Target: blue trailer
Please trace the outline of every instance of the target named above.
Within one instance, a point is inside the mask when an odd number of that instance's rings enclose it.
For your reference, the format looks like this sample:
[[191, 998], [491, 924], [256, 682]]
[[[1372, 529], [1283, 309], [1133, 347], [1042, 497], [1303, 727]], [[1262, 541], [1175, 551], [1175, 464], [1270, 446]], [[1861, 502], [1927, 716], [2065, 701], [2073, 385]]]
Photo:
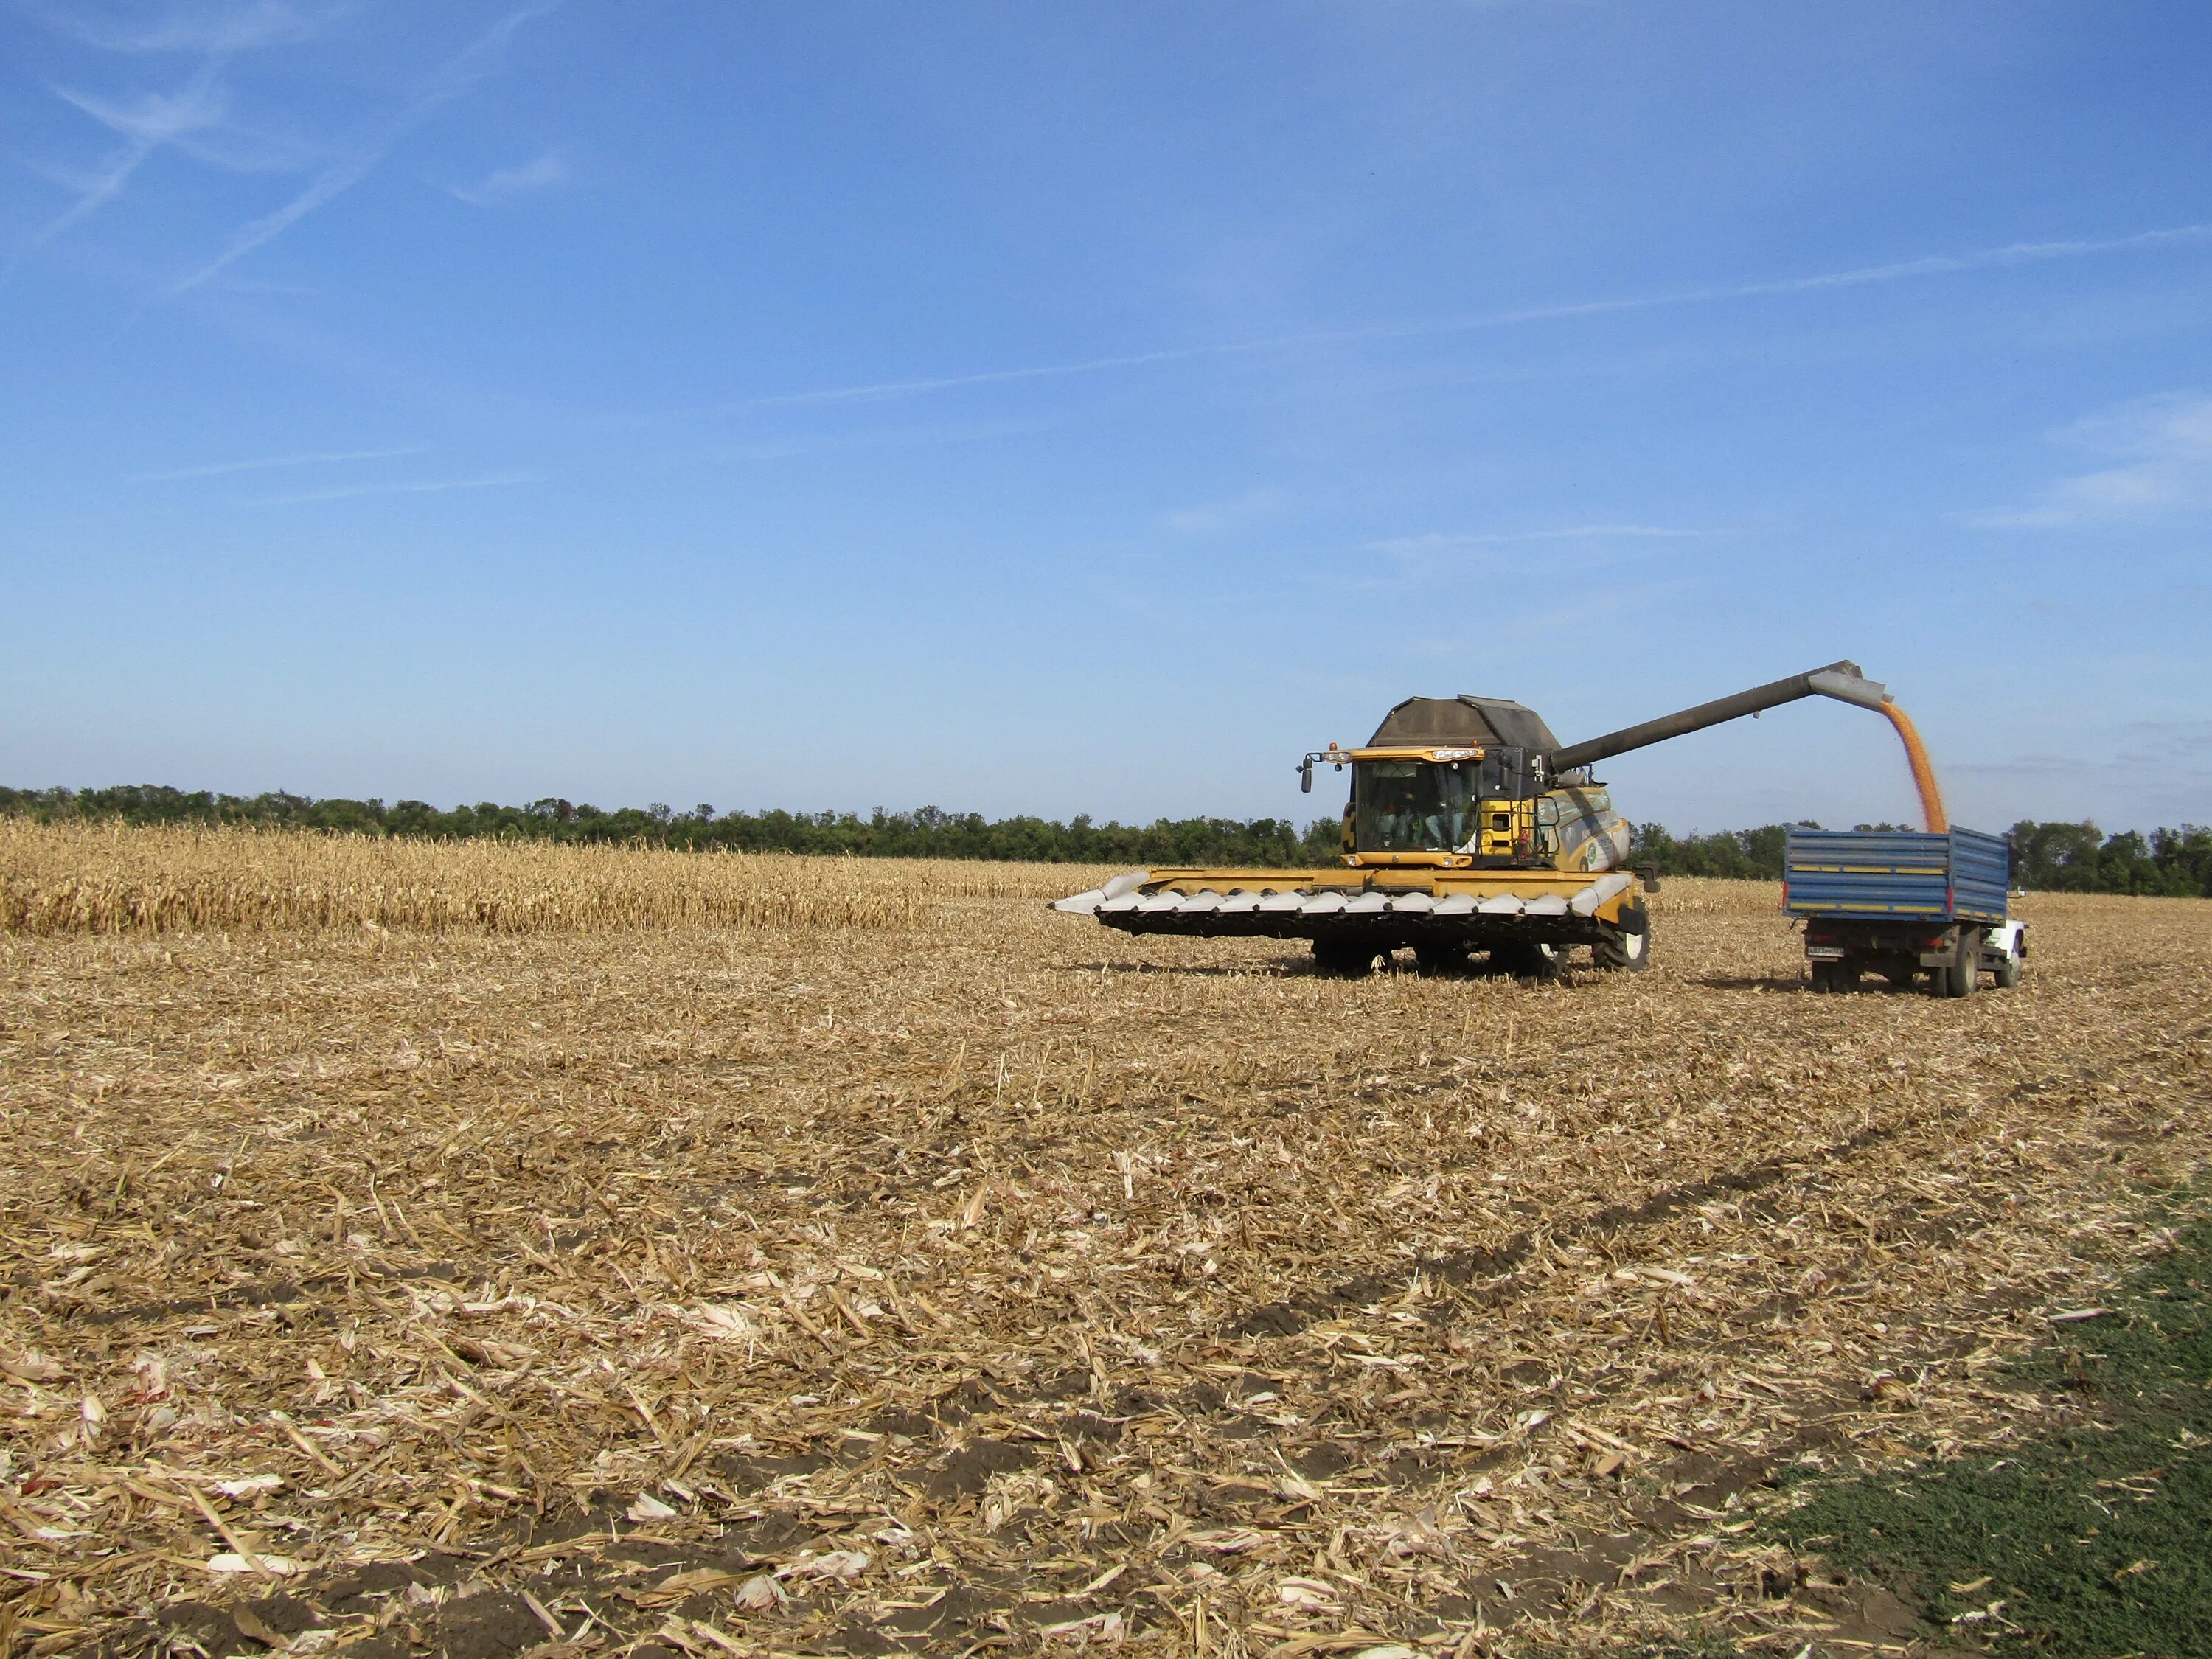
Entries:
[[1964, 996], [1977, 989], [1985, 971], [2002, 989], [2015, 985], [2026, 953], [2025, 927], [2008, 913], [2012, 863], [2010, 843], [2002, 838], [1957, 828], [1938, 833], [1883, 830], [1845, 831], [1792, 827], [1788, 832], [1784, 860], [1784, 912], [1804, 921], [1806, 949], [1815, 992], [1848, 992], [1869, 971], [1901, 985], [1923, 973], [1937, 994]]

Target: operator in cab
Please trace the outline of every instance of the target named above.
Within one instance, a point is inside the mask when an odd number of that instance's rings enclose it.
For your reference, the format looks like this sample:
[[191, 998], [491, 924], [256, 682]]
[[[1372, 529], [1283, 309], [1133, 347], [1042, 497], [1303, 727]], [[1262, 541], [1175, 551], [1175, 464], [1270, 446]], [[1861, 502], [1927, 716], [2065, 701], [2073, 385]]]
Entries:
[[1477, 832], [1476, 769], [1472, 764], [1406, 760], [1365, 762], [1358, 768], [1358, 826], [1356, 842], [1361, 850], [1381, 852], [1443, 852], [1461, 849]]

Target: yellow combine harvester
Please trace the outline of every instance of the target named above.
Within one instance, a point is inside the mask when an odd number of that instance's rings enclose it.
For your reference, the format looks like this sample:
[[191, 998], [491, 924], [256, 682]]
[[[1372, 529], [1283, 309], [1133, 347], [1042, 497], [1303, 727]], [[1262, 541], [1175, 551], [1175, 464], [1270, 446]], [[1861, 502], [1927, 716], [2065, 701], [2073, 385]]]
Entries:
[[1518, 702], [1483, 697], [1411, 698], [1392, 709], [1365, 747], [1310, 752], [1298, 769], [1309, 792], [1316, 763], [1352, 769], [1340, 867], [1317, 870], [1164, 869], [1133, 872], [1051, 906], [1129, 933], [1309, 939], [1322, 971], [1363, 975], [1391, 951], [1410, 946], [1424, 968], [1447, 969], [1482, 951], [1496, 965], [1522, 974], [1554, 975], [1576, 945], [1589, 945], [1598, 965], [1638, 971], [1650, 963], [1650, 921], [1627, 864], [1631, 830], [1589, 769], [1605, 758], [1816, 694], [1885, 713], [1905, 735], [1934, 830], [1942, 811], [1909, 724], [1881, 687], [1848, 660], [1573, 745], [1561, 745], [1539, 714]]

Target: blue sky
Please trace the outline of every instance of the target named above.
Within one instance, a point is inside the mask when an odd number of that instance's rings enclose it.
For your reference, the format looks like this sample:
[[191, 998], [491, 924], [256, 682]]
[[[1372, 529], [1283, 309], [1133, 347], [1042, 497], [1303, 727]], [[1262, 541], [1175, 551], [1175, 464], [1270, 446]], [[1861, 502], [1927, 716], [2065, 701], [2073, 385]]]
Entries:
[[[1516, 696], [1570, 740], [1846, 655], [1888, 684], [1922, 724], [1962, 823], [2092, 816], [2109, 827], [2211, 821], [2212, 10], [2201, 4], [1360, 3], [931, 6], [0, 0], [0, 781], [633, 804], [1308, 816], [1291, 769], [1307, 746], [1359, 739], [1407, 694]], [[1622, 809], [1678, 829], [1908, 816], [1910, 779], [1881, 721], [1821, 703], [1612, 762]]]

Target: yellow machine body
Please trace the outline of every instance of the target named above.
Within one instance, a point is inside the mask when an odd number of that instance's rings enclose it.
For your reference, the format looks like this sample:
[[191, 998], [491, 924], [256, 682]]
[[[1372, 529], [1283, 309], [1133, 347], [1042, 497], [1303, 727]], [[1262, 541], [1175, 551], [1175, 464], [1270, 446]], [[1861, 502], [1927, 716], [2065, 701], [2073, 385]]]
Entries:
[[1321, 869], [1174, 868], [1133, 872], [1053, 905], [1130, 933], [1310, 939], [1323, 968], [1364, 972], [1378, 956], [1407, 945], [1430, 961], [1477, 951], [1543, 970], [1576, 945], [1589, 945], [1601, 965], [1638, 969], [1648, 963], [1649, 923], [1629, 870], [1631, 830], [1589, 769], [1607, 757], [1815, 695], [1888, 713], [1887, 691], [1842, 661], [1573, 745], [1562, 745], [1534, 709], [1494, 697], [1408, 698], [1392, 709], [1364, 747], [1310, 751], [1299, 769], [1309, 790], [1316, 765], [1352, 773], [1338, 865]]
[[1404, 867], [1455, 869], [1516, 867], [1592, 872], [1625, 866], [1631, 840], [1630, 825], [1613, 809], [1609, 793], [1602, 785], [1566, 785], [1529, 796], [1485, 795], [1477, 786], [1454, 793], [1443, 781], [1465, 772], [1478, 779], [1487, 752], [1479, 746], [1415, 748], [1394, 746], [1337, 750], [1324, 757], [1330, 763], [1422, 776], [1421, 769], [1436, 769], [1429, 789], [1407, 792], [1450, 802], [1455, 810], [1431, 816], [1435, 834], [1413, 837], [1437, 843], [1423, 847], [1374, 845], [1400, 837], [1361, 835], [1358, 796], [1346, 809], [1342, 840], [1344, 863], [1352, 869]]

